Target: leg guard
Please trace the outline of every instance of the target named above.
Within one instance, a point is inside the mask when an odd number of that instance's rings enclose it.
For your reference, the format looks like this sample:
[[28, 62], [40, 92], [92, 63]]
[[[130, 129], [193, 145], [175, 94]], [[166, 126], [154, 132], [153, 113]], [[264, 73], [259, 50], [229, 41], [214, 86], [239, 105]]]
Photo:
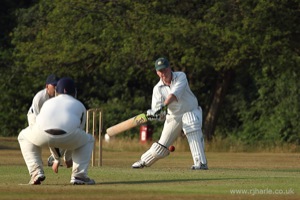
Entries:
[[154, 143], [153, 143], [150, 149], [141, 156], [141, 160], [143, 161], [145, 166], [149, 167], [155, 162], [160, 159], [165, 157], [169, 155], [170, 152], [169, 152], [168, 148], [156, 142]]
[[201, 129], [202, 125], [202, 111], [200, 106], [199, 108], [192, 111], [184, 114], [182, 119], [183, 123], [183, 130], [188, 140], [190, 148], [194, 163], [194, 167], [193, 165], [192, 168], [199, 169], [201, 169], [201, 165], [203, 165], [202, 169], [203, 168], [207, 168], [207, 162], [206, 157], [204, 151], [204, 141], [202, 131]]
[[206, 165], [207, 163], [207, 162], [204, 150], [204, 141], [201, 130], [197, 130], [199, 131], [194, 131], [186, 134], [189, 144], [195, 167], [199, 167], [200, 168], [202, 163], [203, 164]]

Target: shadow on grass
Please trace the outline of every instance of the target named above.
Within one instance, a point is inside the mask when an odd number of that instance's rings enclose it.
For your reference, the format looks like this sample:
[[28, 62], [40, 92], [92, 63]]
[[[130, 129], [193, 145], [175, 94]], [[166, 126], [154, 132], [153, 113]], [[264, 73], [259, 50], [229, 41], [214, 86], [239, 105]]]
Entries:
[[0, 145], [0, 150], [18, 150], [21, 149], [17, 146], [12, 146]]
[[19, 144], [17, 138], [5, 137], [0, 137], [0, 150], [16, 150], [20, 149]]
[[111, 182], [107, 182], [95, 183], [98, 185], [103, 185], [120, 184], [149, 184], [164, 183], [168, 183], [185, 182], [190, 182], [207, 181], [215, 181], [232, 180], [238, 180], [249, 179], [247, 178], [212, 178], [210, 179], [182, 179], [164, 180], [152, 180], [134, 181], [121, 181]]

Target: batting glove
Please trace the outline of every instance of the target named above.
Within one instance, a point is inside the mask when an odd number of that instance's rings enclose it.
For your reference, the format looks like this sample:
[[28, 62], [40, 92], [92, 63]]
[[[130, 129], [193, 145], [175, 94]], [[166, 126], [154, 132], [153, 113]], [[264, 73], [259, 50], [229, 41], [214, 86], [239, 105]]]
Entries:
[[167, 112], [167, 106], [165, 105], [161, 105], [160, 108], [153, 114], [156, 115], [165, 114], [166, 116]]
[[154, 114], [156, 113], [152, 110], [150, 108], [148, 111], [147, 109], [147, 114], [146, 115], [148, 120], [150, 121], [154, 120], [158, 120], [159, 118], [159, 116]]
[[167, 106], [165, 105], [161, 105], [160, 109], [157, 110], [154, 114], [156, 117], [157, 115], [159, 119], [157, 120], [162, 121], [164, 121], [167, 114]]

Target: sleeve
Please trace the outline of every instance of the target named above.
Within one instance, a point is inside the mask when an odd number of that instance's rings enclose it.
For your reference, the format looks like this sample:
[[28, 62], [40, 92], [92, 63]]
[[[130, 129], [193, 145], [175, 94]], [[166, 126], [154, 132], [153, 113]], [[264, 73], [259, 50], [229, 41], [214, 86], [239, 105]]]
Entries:
[[60, 162], [60, 158], [61, 156], [59, 150], [55, 150], [57, 149], [53, 147], [49, 147], [51, 154], [56, 162]]
[[179, 100], [182, 96], [186, 90], [186, 88], [188, 85], [188, 83], [185, 73], [181, 72], [177, 77], [174, 85], [171, 90], [171, 93], [176, 96], [177, 99]]
[[40, 93], [37, 93], [34, 97], [32, 101], [32, 104], [27, 114], [27, 118], [29, 126], [33, 125], [34, 123], [35, 125], [37, 115], [40, 113], [40, 110], [43, 104], [42, 92], [38, 92]]
[[81, 129], [84, 130], [85, 130], [86, 120], [87, 115], [86, 117], [87, 114], [86, 112], [87, 112], [85, 107], [83, 106], [82, 105], [83, 109], [82, 107], [82, 112], [80, 120], [81, 121], [80, 126]]
[[47, 99], [45, 96], [45, 91], [46, 93], [45, 89], [41, 91], [36, 94], [33, 99], [31, 107], [29, 111], [30, 112], [34, 114], [36, 116], [40, 113], [41, 107], [42, 107], [44, 103]]
[[40, 106], [39, 108], [40, 103], [38, 102], [40, 102], [40, 98], [38, 94], [33, 98], [31, 109], [30, 107], [30, 112], [36, 116], [38, 115], [40, 111]]
[[156, 85], [153, 89], [152, 100], [151, 106], [151, 110], [155, 111], [159, 109], [164, 102], [164, 101], [163, 97], [159, 91], [159, 86]]

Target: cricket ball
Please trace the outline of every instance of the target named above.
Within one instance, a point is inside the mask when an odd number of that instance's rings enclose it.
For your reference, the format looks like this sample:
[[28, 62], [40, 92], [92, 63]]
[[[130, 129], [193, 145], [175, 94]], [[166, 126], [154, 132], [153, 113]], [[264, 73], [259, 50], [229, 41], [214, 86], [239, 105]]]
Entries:
[[175, 147], [173, 146], [169, 146], [169, 150], [170, 152], [174, 152], [175, 151]]

